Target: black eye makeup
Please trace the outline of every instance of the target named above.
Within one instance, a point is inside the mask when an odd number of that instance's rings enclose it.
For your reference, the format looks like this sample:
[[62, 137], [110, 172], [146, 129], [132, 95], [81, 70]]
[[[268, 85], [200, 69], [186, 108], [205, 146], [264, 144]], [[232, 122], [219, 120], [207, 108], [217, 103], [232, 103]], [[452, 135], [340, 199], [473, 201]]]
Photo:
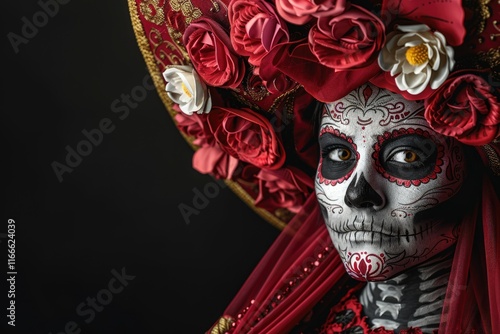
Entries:
[[338, 137], [331, 133], [325, 132], [320, 136], [319, 141], [322, 157], [321, 172], [322, 176], [326, 179], [334, 180], [339, 179], [347, 175], [353, 168], [356, 164], [356, 151], [352, 143], [345, 139]]
[[414, 134], [403, 135], [384, 141], [380, 147], [378, 156], [379, 162], [383, 169], [389, 174], [397, 178], [408, 180], [414, 180], [421, 179], [433, 172], [436, 164], [437, 154], [438, 150], [436, 145], [433, 140], [422, 135]]

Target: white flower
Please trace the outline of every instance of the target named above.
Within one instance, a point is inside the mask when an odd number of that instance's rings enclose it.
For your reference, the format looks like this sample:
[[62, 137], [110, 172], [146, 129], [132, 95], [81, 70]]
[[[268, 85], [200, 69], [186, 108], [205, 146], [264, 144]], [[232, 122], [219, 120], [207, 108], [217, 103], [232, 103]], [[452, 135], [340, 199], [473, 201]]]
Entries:
[[167, 83], [165, 90], [173, 102], [178, 104], [182, 112], [188, 115], [192, 115], [194, 113], [202, 114], [207, 113], [211, 110], [212, 105], [210, 93], [206, 85], [199, 77], [193, 67], [184, 65], [171, 65], [163, 72], [163, 76]]
[[387, 37], [387, 42], [379, 55], [378, 61], [381, 68], [386, 71], [390, 71], [391, 76], [396, 76], [395, 80], [399, 89], [403, 91], [407, 91], [413, 95], [421, 93], [429, 84], [432, 89], [438, 88], [447, 78], [454, 65], [454, 52], [452, 47], [446, 45], [446, 40], [443, 34], [436, 31], [433, 33], [427, 25], [402, 25], [397, 27], [398, 31], [391, 32]]

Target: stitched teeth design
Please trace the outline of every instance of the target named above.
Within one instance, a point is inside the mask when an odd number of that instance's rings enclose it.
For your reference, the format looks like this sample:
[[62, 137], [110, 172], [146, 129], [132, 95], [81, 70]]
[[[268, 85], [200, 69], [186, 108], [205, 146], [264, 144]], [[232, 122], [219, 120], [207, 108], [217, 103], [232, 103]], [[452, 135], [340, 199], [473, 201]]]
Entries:
[[388, 223], [383, 219], [379, 228], [373, 217], [369, 218], [355, 216], [352, 221], [348, 219], [335, 224], [331, 220], [327, 227], [336, 234], [336, 237], [352, 244], [355, 243], [367, 242], [368, 241], [372, 244], [379, 242], [381, 246], [385, 242], [389, 244], [396, 243], [400, 244], [405, 241], [408, 243], [412, 241], [424, 240], [424, 238], [432, 229], [432, 225], [430, 221], [417, 227], [413, 227], [411, 230], [407, 229], [402, 230], [400, 226], [396, 223]]

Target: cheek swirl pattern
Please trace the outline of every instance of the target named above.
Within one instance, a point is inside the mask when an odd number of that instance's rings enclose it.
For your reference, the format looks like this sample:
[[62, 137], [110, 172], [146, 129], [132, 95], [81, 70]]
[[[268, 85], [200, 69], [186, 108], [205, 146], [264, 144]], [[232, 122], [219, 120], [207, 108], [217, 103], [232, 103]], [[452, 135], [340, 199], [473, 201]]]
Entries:
[[386, 278], [383, 274], [384, 265], [385, 261], [385, 255], [382, 253], [378, 254], [369, 253], [365, 251], [352, 253], [350, 252], [346, 253], [348, 257], [345, 263], [346, 271], [347, 269], [349, 275], [354, 278], [360, 280], [368, 281], [384, 279]]

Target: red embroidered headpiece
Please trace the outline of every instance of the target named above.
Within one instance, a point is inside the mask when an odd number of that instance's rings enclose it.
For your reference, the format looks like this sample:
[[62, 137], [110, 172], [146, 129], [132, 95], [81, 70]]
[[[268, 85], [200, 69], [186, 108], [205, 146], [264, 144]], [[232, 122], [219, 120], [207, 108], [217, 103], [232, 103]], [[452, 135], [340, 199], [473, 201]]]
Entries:
[[456, 138], [464, 144], [483, 147], [485, 159], [495, 173], [500, 173], [497, 145], [489, 145], [500, 136], [500, 2], [485, 0], [416, 2], [408, 0], [369, 1], [318, 0], [129, 0], [130, 13], [137, 40], [160, 96], [179, 129], [194, 149], [193, 167], [199, 171], [225, 180], [235, 192], [264, 218], [280, 228], [299, 210], [308, 194], [313, 191], [313, 177], [318, 159], [314, 113], [319, 102], [333, 102], [367, 81], [400, 94], [410, 100], [425, 100], [425, 118], [435, 131]]

